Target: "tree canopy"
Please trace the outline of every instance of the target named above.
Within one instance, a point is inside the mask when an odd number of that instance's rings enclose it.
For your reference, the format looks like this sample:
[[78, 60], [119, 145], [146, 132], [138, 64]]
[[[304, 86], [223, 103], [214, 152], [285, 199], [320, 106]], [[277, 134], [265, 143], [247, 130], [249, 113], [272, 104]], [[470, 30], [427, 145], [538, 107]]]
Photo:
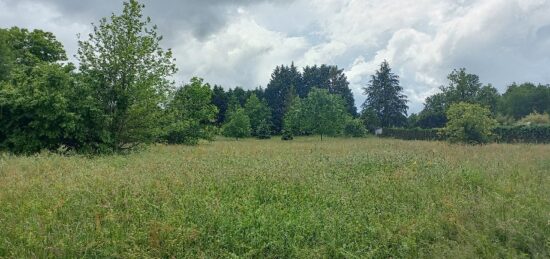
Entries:
[[386, 127], [405, 126], [407, 119], [407, 98], [403, 93], [403, 89], [400, 85], [398, 76], [393, 73], [388, 62], [384, 61], [380, 66], [380, 67], [371, 78], [367, 87], [364, 88], [364, 92], [367, 97], [363, 105], [363, 109], [368, 110], [372, 110], [377, 116], [381, 126]]
[[168, 78], [176, 72], [171, 50], [164, 50], [159, 46], [163, 36], [158, 35], [156, 26], [150, 26], [151, 19], [143, 17], [143, 5], [134, 0], [124, 3], [122, 14], [118, 15], [113, 14], [109, 19], [105, 18], [101, 19], [99, 25], [95, 26], [87, 41], [79, 41], [78, 58], [80, 62], [80, 69], [84, 83], [89, 85], [97, 98], [97, 105], [102, 109], [104, 113], [102, 126], [109, 135], [107, 145], [117, 150], [153, 140], [158, 126], [162, 106], [166, 104], [167, 98], [172, 90], [174, 84]]

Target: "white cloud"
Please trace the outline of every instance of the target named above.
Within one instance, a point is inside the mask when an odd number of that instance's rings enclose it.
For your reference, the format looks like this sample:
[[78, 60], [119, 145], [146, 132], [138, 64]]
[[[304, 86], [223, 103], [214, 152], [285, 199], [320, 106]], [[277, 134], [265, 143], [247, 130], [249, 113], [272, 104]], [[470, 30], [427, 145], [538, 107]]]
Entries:
[[[446, 75], [454, 68], [466, 67], [468, 71], [479, 75], [484, 83], [492, 83], [502, 91], [508, 83], [528, 81], [550, 83], [550, 0], [419, 0], [415, 1], [395, 0], [378, 1], [372, 0], [338, 0], [252, 1], [242, 0], [234, 4], [218, 0], [204, 1], [171, 1], [165, 3], [147, 0], [153, 21], [158, 20], [168, 29], [160, 29], [170, 39], [163, 44], [173, 48], [180, 69], [179, 78], [185, 81], [193, 75], [204, 77], [207, 81], [230, 87], [238, 85], [248, 88], [266, 85], [274, 66], [295, 61], [298, 66], [326, 63], [333, 64], [345, 69], [358, 105], [363, 101], [362, 89], [384, 58], [389, 61], [393, 69], [399, 76], [409, 98], [412, 112], [420, 111], [424, 98], [438, 91], [437, 87], [446, 82]], [[86, 34], [90, 26], [78, 20], [80, 16], [68, 12], [83, 13], [87, 16], [105, 16], [105, 7], [94, 10], [77, 10], [79, 5], [72, 4], [66, 8], [63, 0], [38, 1], [34, 0], [0, 0], [0, 26], [7, 27], [15, 25], [23, 27], [40, 28], [54, 32], [72, 54], [76, 49], [76, 33]], [[105, 4], [116, 5], [107, 0], [95, 0]], [[87, 8], [94, 8], [94, 4], [88, 3]]]
[[302, 37], [289, 37], [283, 33], [271, 31], [259, 25], [244, 12], [239, 16], [234, 18], [227, 27], [203, 40], [199, 40], [188, 34], [181, 37], [181, 44], [174, 49], [178, 65], [182, 77], [198, 76], [206, 78], [210, 82], [226, 86], [242, 86], [246, 88], [253, 88], [261, 85], [265, 86], [274, 67], [281, 64], [288, 64], [306, 50], [309, 46], [306, 39]]

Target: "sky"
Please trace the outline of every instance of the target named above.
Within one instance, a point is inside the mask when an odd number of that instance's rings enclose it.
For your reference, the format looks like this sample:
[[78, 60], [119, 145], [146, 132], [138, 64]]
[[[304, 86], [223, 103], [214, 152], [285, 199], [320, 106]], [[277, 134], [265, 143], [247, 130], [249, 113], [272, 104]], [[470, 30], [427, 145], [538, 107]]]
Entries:
[[[203, 77], [207, 82], [230, 88], [238, 86], [248, 89], [267, 85], [274, 66], [293, 63], [300, 67], [317, 64], [336, 65], [345, 70], [358, 107], [364, 102], [363, 89], [383, 60], [387, 60], [400, 78], [402, 87], [409, 100], [409, 113], [421, 111], [426, 97], [438, 92], [438, 87], [447, 84], [447, 76], [453, 69], [465, 67], [467, 71], [478, 75], [484, 84], [490, 83], [502, 92], [513, 82], [550, 83], [550, 0], [287, 0], [143, 0], [146, 15], [150, 16], [164, 38], [162, 45], [173, 50], [179, 70], [176, 78], [178, 82], [186, 82], [193, 76]], [[91, 30], [91, 24], [122, 9], [122, 1], [110, 0], [0, 0], [0, 27], [16, 26], [53, 32], [64, 45], [69, 55], [73, 56], [77, 50], [77, 35], [87, 35]]]

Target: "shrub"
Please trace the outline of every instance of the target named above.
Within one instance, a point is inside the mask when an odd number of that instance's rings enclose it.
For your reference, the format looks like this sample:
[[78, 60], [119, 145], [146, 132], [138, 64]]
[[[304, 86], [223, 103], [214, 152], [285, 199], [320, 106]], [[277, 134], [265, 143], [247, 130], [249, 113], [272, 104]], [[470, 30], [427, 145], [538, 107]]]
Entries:
[[536, 112], [533, 112], [520, 120], [519, 123], [523, 125], [550, 125], [550, 115], [547, 113], [540, 114]]
[[442, 131], [446, 136], [450, 142], [455, 143], [459, 142], [473, 144], [479, 144], [486, 143], [489, 141], [492, 134], [492, 130], [497, 124], [495, 120], [491, 116], [491, 112], [486, 108], [480, 105], [462, 102], [460, 103], [454, 104], [448, 109], [447, 114], [448, 122], [446, 127]]
[[178, 144], [195, 145], [198, 143], [199, 139], [197, 131], [201, 130], [199, 125], [197, 121], [188, 120], [182, 121], [175, 122], [169, 125], [166, 129], [166, 136], [164, 137], [169, 144]]
[[361, 120], [357, 119], [351, 119], [346, 122], [346, 123], [344, 127], [344, 134], [345, 136], [354, 137], [364, 137], [366, 134], [366, 129]]
[[292, 132], [288, 130], [284, 130], [282, 135], [281, 139], [285, 141], [289, 141], [294, 139]]
[[270, 125], [266, 120], [262, 120], [259, 124], [255, 133], [256, 137], [259, 139], [270, 139], [271, 137], [271, 129]]

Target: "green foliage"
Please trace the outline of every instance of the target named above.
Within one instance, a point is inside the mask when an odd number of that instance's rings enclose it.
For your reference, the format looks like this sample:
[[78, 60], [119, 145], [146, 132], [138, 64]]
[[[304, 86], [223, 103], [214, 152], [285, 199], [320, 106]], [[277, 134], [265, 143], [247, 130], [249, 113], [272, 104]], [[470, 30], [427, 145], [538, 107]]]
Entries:
[[[244, 106], [244, 109], [247, 115], [250, 119], [251, 127], [252, 131], [252, 135], [259, 137], [258, 133], [260, 126], [267, 127], [267, 131], [270, 131], [271, 112], [267, 104], [259, 99], [255, 94], [251, 94], [251, 95], [246, 102]], [[261, 129], [265, 132], [266, 129]]]
[[472, 144], [479, 144], [486, 143], [489, 141], [492, 134], [492, 129], [498, 124], [491, 116], [489, 109], [477, 104], [472, 104], [461, 102], [462, 103], [452, 104], [447, 113], [447, 117], [449, 121], [443, 131], [449, 141], [454, 142], [452, 143], [460, 142]]
[[291, 105], [292, 101], [296, 95], [296, 87], [301, 84], [302, 79], [300, 73], [293, 63], [290, 67], [286, 66], [277, 66], [273, 72], [270, 81], [267, 86], [265, 93], [267, 103], [272, 112], [272, 116], [273, 128], [276, 133], [280, 133], [282, 131], [284, 122], [284, 117]]
[[255, 136], [259, 139], [270, 139], [271, 137], [271, 129], [270, 122], [266, 120], [261, 120], [255, 132]]
[[165, 130], [165, 139], [171, 144], [197, 144], [200, 139], [204, 139], [211, 140], [213, 135], [211, 131], [217, 115], [218, 111], [216, 106], [212, 104], [212, 91], [209, 84], [204, 84], [203, 79], [197, 78], [192, 78], [190, 83], [177, 90], [173, 101], [168, 105], [167, 114], [167, 118], [168, 126]]
[[440, 133], [440, 129], [433, 129], [411, 128], [384, 128], [381, 137], [393, 138], [397, 139], [410, 140], [429, 140], [427, 141], [443, 140], [444, 138]]
[[243, 108], [239, 108], [234, 112], [233, 112], [229, 118], [229, 121], [224, 125], [222, 130], [224, 136], [236, 138], [236, 139], [248, 137], [251, 135], [251, 129], [250, 120], [246, 114]]
[[381, 126], [385, 127], [402, 126], [406, 125], [407, 119], [406, 113], [408, 108], [407, 103], [407, 97], [402, 93], [403, 89], [400, 85], [398, 76], [391, 72], [391, 68], [386, 60], [381, 65], [379, 70], [372, 76], [368, 86], [364, 88], [364, 93], [367, 97], [363, 106], [364, 110], [374, 111], [379, 121]]
[[312, 133], [321, 135], [321, 140], [323, 135], [335, 136], [341, 134], [347, 115], [345, 105], [341, 97], [337, 95], [330, 94], [327, 90], [321, 89], [313, 89], [305, 100], [306, 122], [307, 127]]
[[303, 69], [302, 78], [302, 84], [296, 86], [296, 92], [300, 98], [306, 98], [311, 90], [315, 88], [324, 89], [328, 90], [332, 94], [340, 95], [344, 101], [347, 110], [350, 115], [355, 116], [357, 115], [357, 111], [353, 95], [349, 87], [349, 83], [343, 69], [339, 69], [337, 66], [323, 65], [319, 66], [316, 65], [312, 66], [307, 66]]
[[448, 120], [446, 116], [447, 111], [451, 105], [462, 102], [478, 104], [489, 109], [493, 115], [496, 114], [498, 104], [500, 96], [497, 90], [491, 85], [482, 86], [478, 75], [467, 73], [465, 68], [460, 69], [452, 71], [448, 76], [449, 84], [445, 86], [440, 87], [441, 92], [431, 96], [426, 99], [425, 108], [419, 115], [417, 126], [424, 128], [439, 128], [444, 127]]
[[12, 53], [13, 51], [11, 47], [9, 45], [9, 36], [8, 31], [4, 29], [0, 29], [0, 82], [7, 80], [14, 62], [15, 61]]
[[306, 119], [308, 115], [305, 109], [305, 105], [303, 100], [299, 97], [295, 97], [292, 102], [290, 107], [288, 111], [285, 115], [284, 122], [284, 128], [283, 133], [286, 132], [287, 134], [299, 136], [301, 135], [305, 135], [307, 130]]
[[163, 112], [161, 107], [166, 106], [168, 96], [172, 88], [173, 83], [167, 79], [176, 72], [171, 50], [164, 51], [159, 45], [162, 37], [158, 35], [156, 26], [150, 26], [150, 18], [144, 18], [142, 14], [144, 6], [133, 0], [124, 3], [124, 8], [121, 15], [112, 15], [109, 19], [105, 18], [101, 19], [99, 25], [95, 26], [87, 41], [79, 41], [79, 50], [77, 56], [80, 62], [83, 84], [87, 84], [94, 91], [97, 102], [97, 107], [102, 110], [105, 115], [99, 127], [109, 133], [108, 144], [114, 151], [129, 148], [138, 144], [153, 141], [158, 133]]
[[15, 153], [35, 153], [43, 149], [56, 150], [65, 144], [74, 145], [70, 139], [77, 134], [77, 125], [79, 118], [72, 103], [79, 100], [74, 97], [74, 82], [70, 74], [71, 67], [65, 67], [60, 65], [43, 63], [33, 68], [29, 77], [23, 74], [13, 75], [10, 83], [3, 83], [0, 89], [0, 130], [4, 136], [0, 137], [0, 146]]
[[344, 128], [344, 135], [350, 137], [363, 137], [366, 135], [367, 131], [363, 123], [360, 119], [350, 119], [345, 123]]
[[282, 135], [281, 140], [285, 141], [289, 141], [294, 139], [294, 136], [292, 132], [286, 129], [284, 129], [282, 133]]
[[[307, 132], [320, 135], [322, 141], [323, 135], [334, 136], [342, 133], [345, 123], [349, 116], [342, 98], [338, 95], [330, 94], [326, 89], [313, 89], [309, 94], [307, 98], [301, 102], [294, 102], [294, 104], [298, 106], [290, 109], [297, 112], [295, 114], [291, 112], [292, 118], [288, 120], [294, 122], [289, 123], [289, 130], [294, 133], [292, 129], [301, 129]], [[298, 119], [301, 121], [294, 121]]]
[[550, 143], [550, 125], [533, 125], [529, 126], [523, 125], [517, 126], [503, 126], [497, 127], [493, 129], [496, 141], [500, 142], [509, 143]]
[[514, 83], [508, 87], [507, 91], [503, 94], [499, 105], [499, 109], [502, 114], [517, 119], [523, 118], [533, 112], [550, 113], [550, 85], [537, 85], [530, 83], [526, 83], [519, 85]]
[[216, 106], [218, 110], [217, 118], [216, 119], [216, 123], [218, 126], [223, 125], [227, 111], [228, 107], [228, 96], [225, 92], [225, 90], [220, 86], [216, 85], [213, 87], [212, 104]]
[[519, 122], [520, 124], [529, 125], [550, 125], [550, 115], [547, 113], [542, 114], [535, 112], [533, 112], [520, 120]]
[[331, 94], [337, 95], [341, 97], [346, 108], [347, 113], [352, 116], [356, 116], [357, 112], [353, 95], [349, 87], [349, 83], [343, 70], [335, 66], [326, 65], [316, 66], [318, 65], [304, 67], [302, 74], [293, 63], [291, 66], [277, 66], [273, 72], [269, 83], [265, 91], [265, 98], [272, 111], [273, 118], [272, 119], [275, 132], [280, 133], [284, 126], [285, 122], [285, 117], [291, 106], [295, 96], [305, 99], [313, 89], [325, 89]]
[[0, 29], [0, 51], [4, 52], [8, 55], [0, 58], [2, 62], [6, 62], [21, 72], [28, 73], [34, 67], [42, 63], [53, 63], [66, 60], [66, 53], [62, 45], [51, 32], [47, 32], [40, 30], [36, 30], [30, 31], [26, 29], [22, 29], [17, 27], [13, 27], [9, 29]]
[[368, 131], [373, 132], [377, 129], [381, 127], [381, 124], [379, 119], [376, 113], [373, 108], [367, 108], [369, 109], [364, 109], [361, 114], [360, 118], [364, 126]]
[[445, 126], [447, 122], [447, 118], [445, 114], [447, 107], [447, 101], [445, 93], [438, 93], [427, 98], [426, 100], [424, 109], [419, 113], [418, 120], [416, 126], [423, 128], [441, 128]]

